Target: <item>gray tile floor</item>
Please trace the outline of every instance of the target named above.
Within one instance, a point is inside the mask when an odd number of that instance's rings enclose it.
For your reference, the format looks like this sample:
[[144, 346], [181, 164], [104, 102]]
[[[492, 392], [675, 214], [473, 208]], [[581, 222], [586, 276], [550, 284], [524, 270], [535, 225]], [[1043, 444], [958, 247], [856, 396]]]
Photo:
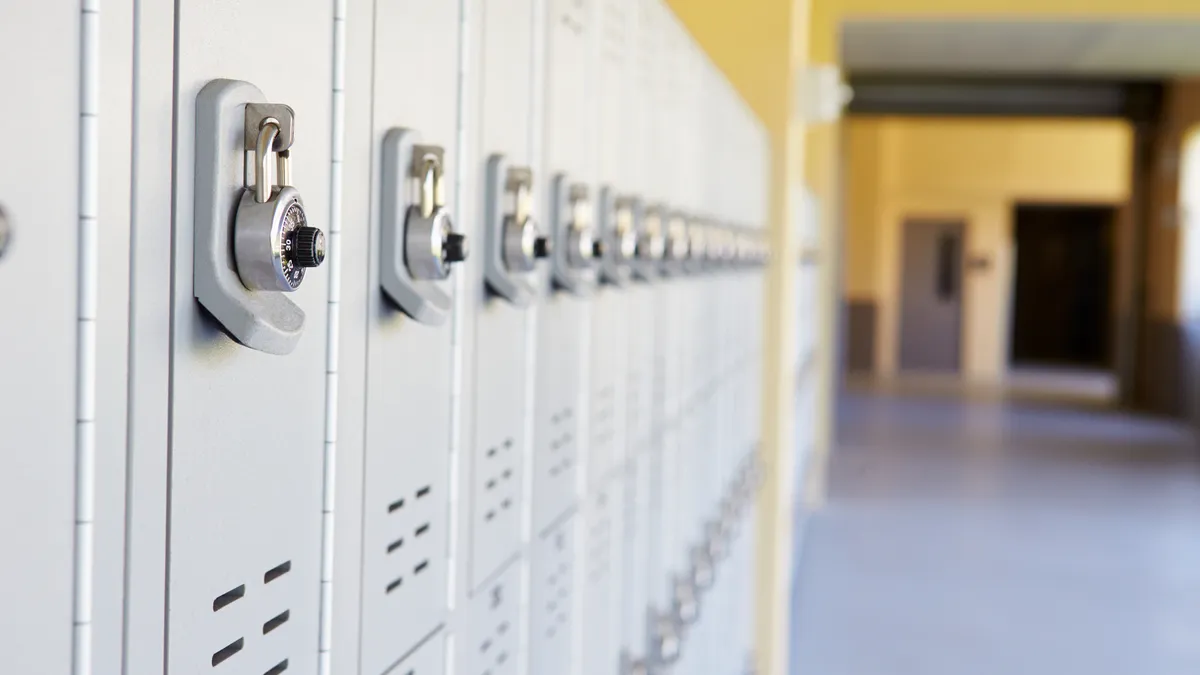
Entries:
[[829, 504], [809, 518], [797, 560], [792, 671], [801, 675], [1200, 675], [1200, 450], [1179, 426], [1111, 412], [944, 398], [855, 393], [841, 403], [838, 446], [831, 463]]

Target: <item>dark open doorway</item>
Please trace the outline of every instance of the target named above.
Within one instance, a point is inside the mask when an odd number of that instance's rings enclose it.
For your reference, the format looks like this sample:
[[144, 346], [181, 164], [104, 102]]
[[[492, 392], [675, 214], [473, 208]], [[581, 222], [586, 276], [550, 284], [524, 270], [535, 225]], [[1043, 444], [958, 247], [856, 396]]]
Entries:
[[1056, 204], [1018, 204], [1015, 210], [1016, 267], [1010, 362], [1015, 366], [1056, 366], [1109, 369], [1112, 365], [1111, 325], [1112, 240], [1116, 209], [1108, 206]]

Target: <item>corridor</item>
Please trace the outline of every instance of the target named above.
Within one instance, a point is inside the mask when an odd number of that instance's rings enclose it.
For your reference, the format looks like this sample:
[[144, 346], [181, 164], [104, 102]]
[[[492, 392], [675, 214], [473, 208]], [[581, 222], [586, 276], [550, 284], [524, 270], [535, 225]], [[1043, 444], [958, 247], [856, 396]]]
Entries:
[[1180, 426], [1107, 411], [940, 397], [903, 397], [858, 391], [845, 396], [840, 405], [839, 442], [832, 459], [829, 503], [809, 520], [797, 554], [792, 672], [797, 675], [1192, 675], [1200, 672], [1200, 452]]

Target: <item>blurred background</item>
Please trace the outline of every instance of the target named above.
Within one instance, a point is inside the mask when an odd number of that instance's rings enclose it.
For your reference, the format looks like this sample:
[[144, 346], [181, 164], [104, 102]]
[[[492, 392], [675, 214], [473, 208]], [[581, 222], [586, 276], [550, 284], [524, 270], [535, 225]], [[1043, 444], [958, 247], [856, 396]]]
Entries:
[[784, 307], [808, 283], [820, 284], [827, 305], [798, 307], [796, 324], [776, 326], [769, 334], [806, 352], [808, 338], [833, 351], [822, 379], [834, 390], [830, 429], [821, 430], [823, 389], [810, 411], [804, 381], [786, 362], [766, 375], [797, 382], [795, 416], [777, 401], [767, 433], [795, 452], [796, 537], [788, 564], [794, 569], [790, 633], [775, 641], [792, 672], [831, 675], [974, 673], [1200, 673], [1200, 458], [1191, 432], [1200, 416], [1196, 374], [1200, 366], [1200, 78], [1200, 6], [1193, 2], [1033, 0], [810, 0], [729, 4], [679, 1], [676, 8], [771, 129], [775, 153], [774, 213], [792, 226], [776, 236], [778, 246], [799, 252], [799, 267], [773, 271], [772, 292]]

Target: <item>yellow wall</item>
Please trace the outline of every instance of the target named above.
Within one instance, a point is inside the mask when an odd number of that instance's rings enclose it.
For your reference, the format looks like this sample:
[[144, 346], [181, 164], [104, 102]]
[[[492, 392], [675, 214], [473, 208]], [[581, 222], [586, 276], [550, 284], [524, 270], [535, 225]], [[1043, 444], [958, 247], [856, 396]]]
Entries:
[[879, 313], [875, 360], [882, 375], [894, 374], [897, 364], [902, 223], [906, 218], [925, 216], [960, 218], [967, 223], [966, 257], [987, 259], [991, 267], [965, 273], [963, 308], [963, 372], [968, 378], [996, 382], [1003, 376], [1008, 348], [1013, 252], [1011, 225], [1012, 209], [1016, 201], [1048, 201], [1122, 204], [1128, 199], [1132, 133], [1127, 123], [1113, 120], [1022, 120], [879, 117], [851, 119], [847, 124], [846, 221], [844, 287], [848, 299], [876, 301]]

